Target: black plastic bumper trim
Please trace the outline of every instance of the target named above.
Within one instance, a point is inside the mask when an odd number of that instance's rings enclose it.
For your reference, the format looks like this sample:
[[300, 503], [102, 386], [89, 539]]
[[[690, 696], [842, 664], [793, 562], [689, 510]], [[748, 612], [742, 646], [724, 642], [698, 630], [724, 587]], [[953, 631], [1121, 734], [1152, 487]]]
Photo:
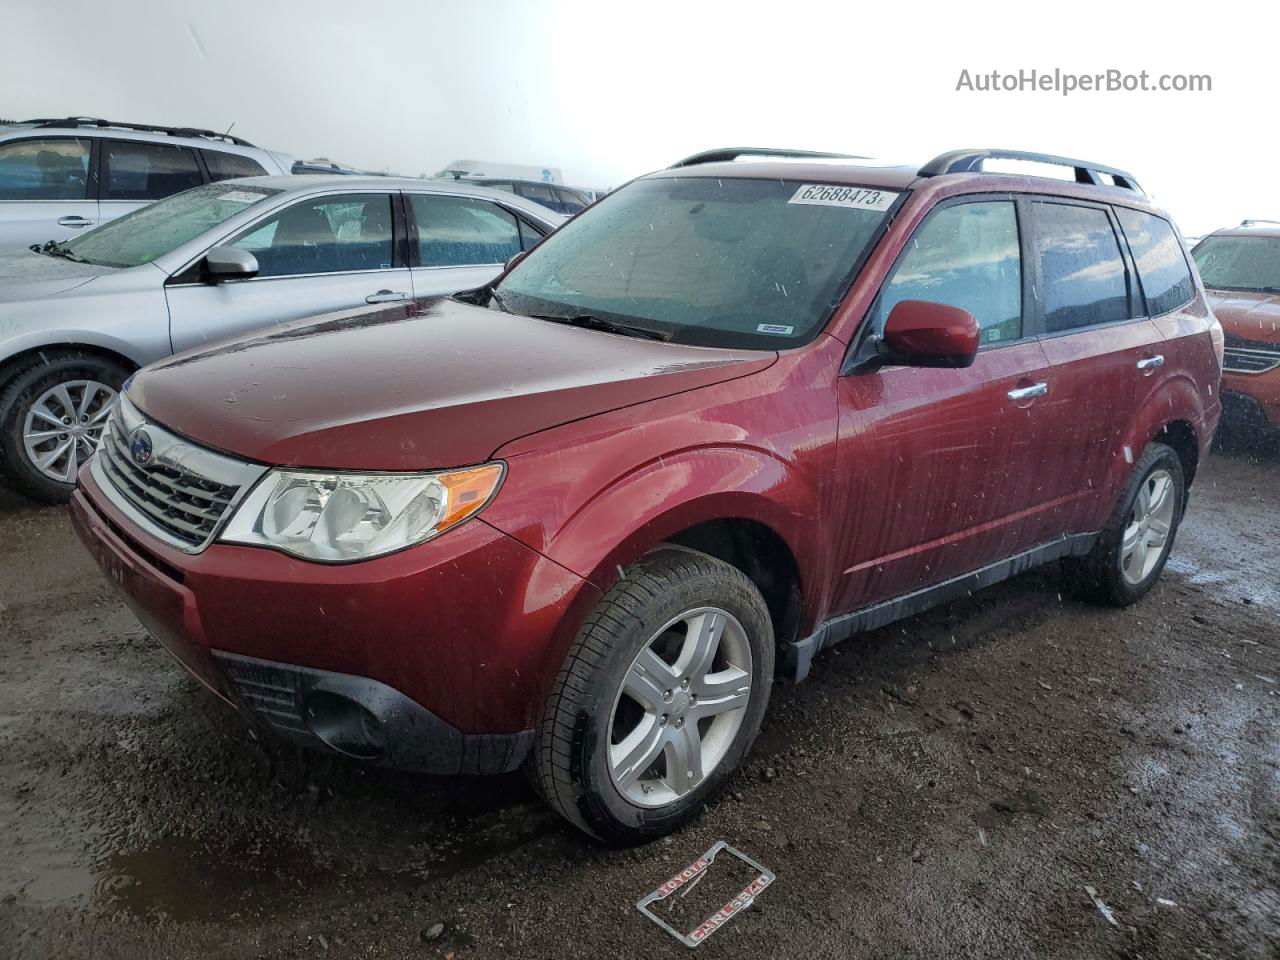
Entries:
[[381, 724], [385, 748], [379, 757], [361, 762], [405, 770], [436, 774], [490, 775], [511, 772], [521, 765], [533, 743], [532, 729], [509, 734], [465, 734], [393, 687], [366, 677], [319, 670], [218, 651], [210, 651], [229, 679], [231, 690], [242, 708], [284, 738], [321, 751], [359, 760], [331, 747], [310, 731], [305, 713], [307, 698], [318, 691], [334, 694], [359, 704]]

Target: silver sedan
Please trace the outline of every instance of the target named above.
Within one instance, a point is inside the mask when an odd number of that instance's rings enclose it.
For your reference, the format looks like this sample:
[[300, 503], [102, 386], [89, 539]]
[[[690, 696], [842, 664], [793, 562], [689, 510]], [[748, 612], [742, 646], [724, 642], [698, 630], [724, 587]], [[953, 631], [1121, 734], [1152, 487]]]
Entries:
[[354, 307], [449, 294], [481, 286], [497, 275], [509, 258], [531, 246], [565, 220], [563, 216], [517, 196], [468, 184], [379, 177], [312, 176], [251, 178], [208, 184], [170, 197], [72, 239], [0, 259], [0, 464], [10, 485], [34, 498], [54, 502], [68, 498], [80, 463], [93, 452], [118, 389], [133, 369], [171, 354], [252, 329]]

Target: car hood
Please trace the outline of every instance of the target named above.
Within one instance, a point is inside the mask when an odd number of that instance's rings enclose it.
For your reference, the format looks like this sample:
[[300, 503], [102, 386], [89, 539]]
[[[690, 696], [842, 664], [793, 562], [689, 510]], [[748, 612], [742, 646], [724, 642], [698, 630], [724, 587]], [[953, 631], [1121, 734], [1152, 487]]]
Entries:
[[264, 463], [337, 469], [418, 470], [481, 463], [507, 442], [556, 425], [763, 370], [776, 360], [776, 353], [686, 346], [584, 330], [438, 298], [374, 310], [365, 308], [302, 321], [175, 356], [137, 373], [128, 390], [131, 400], [151, 419], [202, 444]]
[[1211, 307], [1226, 333], [1249, 340], [1270, 343], [1280, 343], [1280, 296], [1274, 294], [1212, 289], [1207, 291]]
[[117, 272], [119, 268], [77, 262], [65, 258], [36, 253], [30, 249], [0, 255], [0, 302], [36, 299], [65, 292], [105, 274]]

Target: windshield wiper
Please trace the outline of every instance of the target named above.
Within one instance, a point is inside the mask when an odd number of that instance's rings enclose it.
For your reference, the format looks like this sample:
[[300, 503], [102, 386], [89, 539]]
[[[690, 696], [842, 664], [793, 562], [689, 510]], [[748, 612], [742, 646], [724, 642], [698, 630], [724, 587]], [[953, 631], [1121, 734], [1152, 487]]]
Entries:
[[79, 263], [89, 263], [90, 261], [73, 253], [67, 248], [63, 242], [49, 241], [42, 246], [32, 248], [38, 252], [48, 255], [61, 257]]
[[623, 323], [588, 314], [570, 316], [530, 315], [537, 319], [603, 332], [654, 340], [666, 341], [670, 339], [670, 334], [648, 328]]

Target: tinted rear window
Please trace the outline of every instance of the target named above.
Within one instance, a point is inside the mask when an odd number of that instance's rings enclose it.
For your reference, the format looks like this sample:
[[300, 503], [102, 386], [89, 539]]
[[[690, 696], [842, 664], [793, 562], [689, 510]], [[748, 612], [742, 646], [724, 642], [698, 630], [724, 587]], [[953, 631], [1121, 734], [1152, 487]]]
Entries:
[[206, 150], [202, 151], [211, 181], [215, 182], [227, 179], [265, 175], [267, 171], [253, 159], [241, 155], [218, 151]]
[[1194, 295], [1195, 285], [1181, 245], [1171, 224], [1160, 217], [1127, 208], [1115, 208], [1134, 257], [1150, 315], [1155, 316], [1169, 312], [1187, 303]]
[[1046, 331], [1052, 333], [1128, 319], [1129, 315], [1127, 276], [1116, 236], [1107, 213], [1101, 208], [1053, 203], [1038, 202], [1034, 205], [1044, 290], [1044, 311]]
[[119, 141], [106, 141], [103, 145], [103, 181], [100, 199], [141, 201], [156, 200], [201, 185], [203, 176], [193, 150], [168, 144]]

